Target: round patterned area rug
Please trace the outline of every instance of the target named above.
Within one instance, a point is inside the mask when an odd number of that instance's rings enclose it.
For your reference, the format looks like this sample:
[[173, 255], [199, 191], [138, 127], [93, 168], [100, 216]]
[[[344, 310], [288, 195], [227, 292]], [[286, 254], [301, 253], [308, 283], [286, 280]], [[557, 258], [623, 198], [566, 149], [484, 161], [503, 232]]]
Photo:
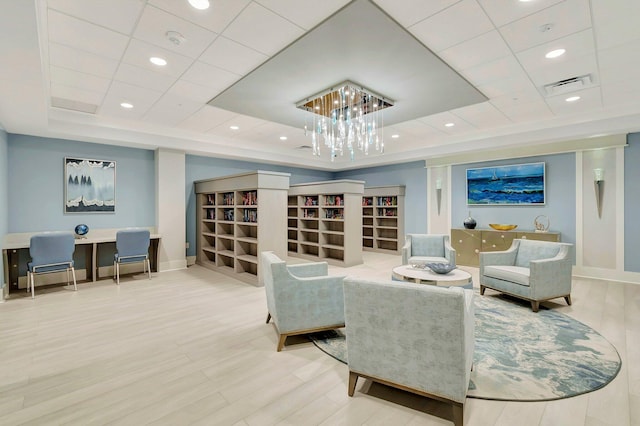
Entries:
[[[474, 363], [468, 395], [472, 398], [513, 401], [541, 401], [565, 398], [597, 390], [615, 378], [621, 367], [621, 361], [617, 350], [599, 333], [582, 323], [554, 310], [547, 310], [542, 307], [538, 313], [533, 313], [527, 304], [500, 296], [480, 296], [476, 293], [476, 321]], [[310, 338], [317, 347], [342, 362], [346, 363], [346, 344], [343, 330], [310, 334]]]

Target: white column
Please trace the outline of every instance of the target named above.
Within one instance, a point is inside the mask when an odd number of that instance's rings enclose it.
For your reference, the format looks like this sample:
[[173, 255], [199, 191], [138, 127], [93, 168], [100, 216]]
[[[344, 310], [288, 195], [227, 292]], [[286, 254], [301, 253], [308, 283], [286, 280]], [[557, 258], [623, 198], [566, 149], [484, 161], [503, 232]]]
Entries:
[[158, 254], [158, 270], [163, 271], [186, 268], [186, 215], [185, 152], [166, 149], [157, 149], [155, 153], [156, 171], [156, 223], [157, 231], [161, 236]]

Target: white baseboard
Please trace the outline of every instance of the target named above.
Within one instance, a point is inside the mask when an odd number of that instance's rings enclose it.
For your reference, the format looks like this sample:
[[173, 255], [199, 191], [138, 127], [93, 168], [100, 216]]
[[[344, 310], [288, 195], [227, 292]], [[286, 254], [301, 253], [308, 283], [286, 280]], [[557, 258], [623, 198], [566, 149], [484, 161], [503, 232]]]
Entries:
[[187, 256], [186, 261], [187, 259], [187, 266], [191, 266], [195, 265], [197, 257], [195, 256]]
[[597, 279], [611, 281], [634, 284], [640, 285], [640, 273], [601, 268], [587, 267], [581, 266], [583, 267], [574, 266], [571, 274], [575, 277]]
[[187, 268], [187, 263], [186, 259], [180, 259], [178, 260], [173, 260], [159, 263], [158, 268], [159, 272], [163, 272], [165, 271], [185, 269]]

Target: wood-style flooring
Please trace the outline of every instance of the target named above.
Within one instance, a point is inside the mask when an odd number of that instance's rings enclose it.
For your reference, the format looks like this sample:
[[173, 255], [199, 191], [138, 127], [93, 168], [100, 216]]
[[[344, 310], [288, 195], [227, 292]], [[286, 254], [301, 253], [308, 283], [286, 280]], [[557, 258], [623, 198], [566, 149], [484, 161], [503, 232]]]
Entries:
[[[325, 354], [304, 338], [289, 338], [284, 351], [276, 353], [276, 335], [272, 324], [265, 324], [267, 311], [263, 288], [251, 286], [196, 265], [184, 270], [155, 273], [150, 281], [142, 274], [122, 277], [120, 287], [110, 280], [79, 284], [77, 293], [64, 287], [36, 291], [36, 300], [20, 293], [0, 305], [0, 425], [296, 425], [451, 425], [451, 412], [448, 406], [360, 379], [354, 397], [347, 397], [348, 367]], [[618, 350], [624, 363], [618, 377], [603, 389], [577, 397], [549, 402], [507, 402], [466, 399], [465, 425], [590, 425], [640, 425], [640, 285], [574, 278], [572, 306], [565, 306], [563, 299], [542, 304], [569, 315], [601, 332]], [[365, 264], [349, 268], [330, 267], [331, 273], [390, 278], [391, 268], [401, 262], [399, 256], [365, 252]], [[477, 287], [477, 268], [463, 268], [473, 273]]]

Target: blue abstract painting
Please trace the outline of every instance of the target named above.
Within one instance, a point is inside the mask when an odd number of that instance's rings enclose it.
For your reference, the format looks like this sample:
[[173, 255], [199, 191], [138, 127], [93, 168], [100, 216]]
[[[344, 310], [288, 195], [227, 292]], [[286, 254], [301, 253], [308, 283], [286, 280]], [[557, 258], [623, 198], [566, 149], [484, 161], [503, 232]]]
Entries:
[[545, 205], [545, 162], [467, 169], [467, 205]]
[[65, 158], [65, 213], [83, 213], [94, 212], [111, 213], [115, 212], [115, 161], [111, 161], [69, 158]]

